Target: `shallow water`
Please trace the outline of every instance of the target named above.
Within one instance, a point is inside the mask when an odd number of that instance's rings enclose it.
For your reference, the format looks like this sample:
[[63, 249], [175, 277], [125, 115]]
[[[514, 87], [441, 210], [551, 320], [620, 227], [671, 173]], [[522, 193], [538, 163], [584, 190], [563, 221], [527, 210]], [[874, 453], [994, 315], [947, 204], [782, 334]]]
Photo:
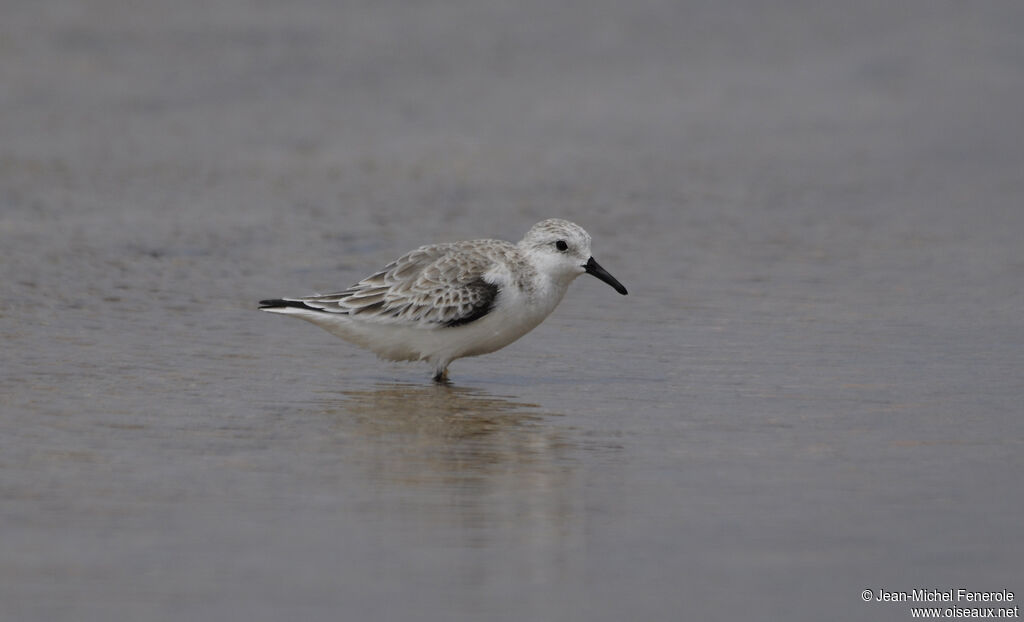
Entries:
[[[882, 6], [656, 5], [388, 5], [344, 9], [310, 2], [278, 7], [226, 2], [211, 4], [6, 3], [0, 10], [0, 267], [0, 618], [16, 620], [341, 619], [347, 620], [908, 619], [909, 603], [862, 603], [862, 589], [1024, 590], [1019, 532], [1024, 344], [1024, 167], [1022, 10], [1010, 3], [960, 9], [922, 2], [902, 15]], [[536, 221], [553, 215], [577, 220], [594, 236], [594, 256], [631, 291], [625, 299], [592, 277], [579, 278], [556, 313], [530, 335], [496, 354], [454, 362], [451, 387], [432, 385], [428, 367], [384, 363], [301, 321], [255, 312], [257, 299], [343, 288], [418, 244], [474, 237], [517, 239]]]

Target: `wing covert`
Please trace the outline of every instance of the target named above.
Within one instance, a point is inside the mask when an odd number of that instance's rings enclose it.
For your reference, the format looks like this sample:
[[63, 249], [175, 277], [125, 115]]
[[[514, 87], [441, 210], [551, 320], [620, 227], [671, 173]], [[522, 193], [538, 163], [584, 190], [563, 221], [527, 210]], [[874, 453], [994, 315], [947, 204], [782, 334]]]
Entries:
[[460, 326], [484, 317], [492, 310], [500, 290], [499, 286], [486, 280], [483, 275], [494, 265], [494, 260], [474, 247], [464, 243], [423, 246], [389, 264], [380, 271], [362, 280], [344, 291], [298, 299], [304, 305], [324, 312], [358, 316], [361, 320], [394, 323], [438, 324], [447, 327]]

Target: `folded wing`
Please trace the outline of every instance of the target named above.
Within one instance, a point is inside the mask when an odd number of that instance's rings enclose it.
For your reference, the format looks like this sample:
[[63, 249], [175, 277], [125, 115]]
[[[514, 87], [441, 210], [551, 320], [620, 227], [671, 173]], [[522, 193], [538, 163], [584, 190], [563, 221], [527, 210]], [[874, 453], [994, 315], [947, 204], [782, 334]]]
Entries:
[[426, 327], [456, 327], [482, 318], [492, 310], [499, 292], [499, 286], [486, 280], [484, 276], [495, 264], [485, 255], [470, 252], [453, 244], [438, 244], [419, 248], [389, 264], [382, 270], [362, 280], [344, 291], [295, 299], [284, 299], [261, 301], [262, 308], [292, 307], [350, 316], [361, 321], [422, 325]]

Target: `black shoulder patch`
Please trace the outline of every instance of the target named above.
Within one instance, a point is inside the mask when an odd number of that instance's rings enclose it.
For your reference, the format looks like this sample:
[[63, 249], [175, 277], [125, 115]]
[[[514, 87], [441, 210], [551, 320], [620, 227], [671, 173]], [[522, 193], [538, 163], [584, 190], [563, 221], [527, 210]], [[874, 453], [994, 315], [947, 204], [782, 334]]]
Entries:
[[485, 316], [493, 310], [496, 298], [499, 292], [499, 287], [482, 279], [478, 279], [466, 285], [466, 288], [473, 291], [473, 304], [464, 315], [445, 322], [445, 327], [458, 327], [475, 321]]

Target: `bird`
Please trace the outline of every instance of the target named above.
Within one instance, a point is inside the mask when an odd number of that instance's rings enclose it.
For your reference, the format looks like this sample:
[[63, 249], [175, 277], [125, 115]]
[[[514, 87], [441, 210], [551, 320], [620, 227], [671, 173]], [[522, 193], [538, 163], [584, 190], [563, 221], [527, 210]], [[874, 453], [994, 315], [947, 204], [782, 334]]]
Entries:
[[559, 304], [571, 283], [585, 272], [605, 282], [622, 295], [628, 295], [627, 289], [591, 256], [591, 237], [581, 226], [564, 219], [550, 218], [533, 225], [517, 244], [492, 238], [426, 245], [409, 252], [343, 291], [293, 298], [266, 299], [259, 302], [259, 311], [293, 316], [315, 324], [341, 339], [374, 352], [382, 359], [397, 361], [425, 361], [433, 367], [433, 381], [448, 384], [448, 366], [456, 359], [492, 353], [512, 343], [539, 325]]

